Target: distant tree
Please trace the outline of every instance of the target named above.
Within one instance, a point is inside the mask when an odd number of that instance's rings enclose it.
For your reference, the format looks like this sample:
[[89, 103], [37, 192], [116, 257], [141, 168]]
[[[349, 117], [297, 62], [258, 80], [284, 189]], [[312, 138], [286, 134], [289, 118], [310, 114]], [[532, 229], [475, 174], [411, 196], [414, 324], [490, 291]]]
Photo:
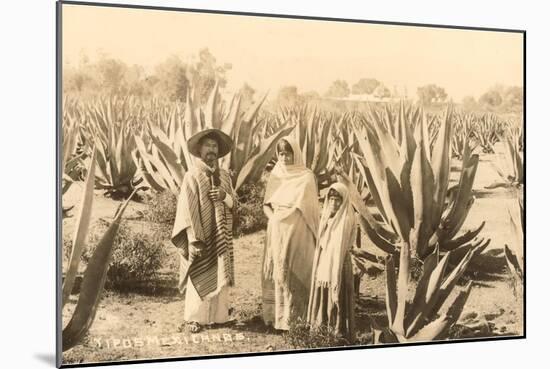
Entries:
[[64, 67], [63, 74], [63, 89], [65, 93], [74, 92], [80, 94], [92, 80], [92, 77], [85, 71], [79, 68], [75, 68], [66, 66], [68, 67]]
[[518, 86], [506, 86], [498, 84], [488, 89], [479, 99], [479, 104], [483, 109], [495, 112], [504, 113], [518, 113], [523, 111], [523, 88]]
[[385, 86], [382, 84], [380, 84], [375, 90], [373, 96], [377, 98], [383, 99], [384, 98], [388, 98], [392, 96], [391, 93], [390, 89]]
[[523, 111], [523, 98], [524, 100], [523, 88], [516, 86], [511, 86], [505, 90], [503, 98], [505, 107], [508, 112], [519, 112]]
[[361, 78], [359, 81], [352, 86], [352, 93], [355, 94], [372, 94], [375, 90], [380, 84], [381, 83], [377, 80], [373, 78]]
[[124, 87], [125, 93], [129, 95], [140, 97], [152, 96], [152, 91], [148, 88], [145, 79], [145, 72], [143, 67], [138, 65], [133, 65], [127, 69], [125, 76]]
[[105, 55], [101, 55], [98, 61], [91, 63], [86, 55], [82, 55], [80, 61], [77, 66], [65, 65], [63, 70], [64, 74], [63, 83], [63, 88], [65, 93], [75, 93], [84, 98], [105, 94], [131, 95], [142, 97], [151, 95], [151, 86], [147, 83], [143, 67], [136, 65], [128, 66], [123, 62]]
[[124, 88], [125, 76], [127, 69], [126, 64], [119, 60], [103, 56], [96, 64], [97, 71], [99, 76], [100, 89], [109, 94], [119, 94], [124, 93], [123, 88]]
[[437, 102], [445, 102], [447, 99], [448, 95], [445, 90], [445, 89], [441, 87], [437, 87]]
[[498, 90], [494, 89], [485, 93], [480, 97], [479, 101], [482, 106], [489, 110], [494, 110], [496, 109], [502, 104], [503, 100]]
[[246, 83], [245, 82], [241, 88], [240, 88], [239, 92], [241, 100], [241, 105], [245, 108], [253, 104], [254, 100], [255, 91], [251, 86]]
[[63, 91], [66, 93], [75, 93], [79, 94], [84, 93], [87, 89], [97, 90], [98, 88], [97, 74], [93, 65], [89, 61], [87, 54], [81, 54], [78, 64], [74, 66], [68, 63], [63, 66]]
[[311, 102], [317, 100], [319, 100], [321, 96], [320, 95], [317, 91], [309, 91], [304, 93], [303, 93], [300, 95], [303, 101], [306, 102]]
[[441, 87], [434, 84], [427, 84], [429, 85], [422, 86], [417, 89], [418, 98], [421, 103], [425, 105], [429, 105], [436, 102], [444, 102], [447, 98], [447, 94], [445, 90]]
[[333, 97], [340, 98], [349, 96], [350, 92], [350, 90], [348, 85], [346, 81], [342, 80], [335, 80], [329, 88], [325, 95], [328, 97]]
[[278, 92], [277, 96], [276, 101], [279, 106], [293, 106], [301, 104], [303, 101], [303, 97], [298, 94], [298, 90], [296, 86], [283, 86]]
[[227, 81], [226, 76], [226, 72], [232, 68], [232, 64], [226, 63], [223, 65], [218, 65], [216, 59], [208, 48], [200, 49], [198, 60], [198, 62], [187, 67], [187, 78], [192, 84], [195, 94], [194, 98], [202, 103], [205, 103], [212, 89], [217, 81], [220, 87], [225, 87]]
[[150, 95], [153, 95], [157, 85], [159, 83], [159, 79], [156, 75], [152, 74], [154, 75], [149, 75], [144, 78], [143, 83], [144, 88], [148, 91]]
[[476, 100], [473, 96], [466, 96], [462, 101], [462, 107], [465, 111], [470, 112], [472, 112], [478, 110], [479, 108], [478, 104]]
[[156, 66], [154, 76], [147, 81], [156, 88], [157, 94], [166, 96], [169, 100], [185, 100], [189, 86], [189, 82], [186, 76], [187, 67], [178, 56], [173, 55], [169, 57], [164, 61]]

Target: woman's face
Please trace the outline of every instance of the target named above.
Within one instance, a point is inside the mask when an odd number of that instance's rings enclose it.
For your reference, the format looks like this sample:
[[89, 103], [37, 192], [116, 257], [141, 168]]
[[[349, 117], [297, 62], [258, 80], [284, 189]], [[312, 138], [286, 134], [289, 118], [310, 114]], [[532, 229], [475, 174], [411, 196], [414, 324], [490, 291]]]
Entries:
[[330, 217], [332, 217], [336, 214], [340, 207], [342, 203], [342, 197], [337, 194], [330, 193], [332, 194], [329, 194], [328, 202], [328, 206], [330, 213]]
[[293, 164], [294, 160], [294, 156], [292, 152], [292, 151], [285, 149], [287, 148], [282, 148], [284, 149], [278, 151], [278, 161], [279, 161], [286, 165], [290, 165]]

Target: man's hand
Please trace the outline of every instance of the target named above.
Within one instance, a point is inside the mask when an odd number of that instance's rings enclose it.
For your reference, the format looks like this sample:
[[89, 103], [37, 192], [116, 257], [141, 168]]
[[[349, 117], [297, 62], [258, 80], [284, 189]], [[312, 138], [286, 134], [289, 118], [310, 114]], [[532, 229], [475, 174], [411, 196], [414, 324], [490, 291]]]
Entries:
[[225, 199], [226, 195], [225, 191], [218, 187], [212, 187], [212, 188], [208, 193], [209, 198], [213, 201], [222, 201]]
[[200, 242], [196, 242], [191, 245], [190, 244], [189, 250], [190, 256], [194, 259], [200, 258], [201, 257], [206, 246], [204, 243]]

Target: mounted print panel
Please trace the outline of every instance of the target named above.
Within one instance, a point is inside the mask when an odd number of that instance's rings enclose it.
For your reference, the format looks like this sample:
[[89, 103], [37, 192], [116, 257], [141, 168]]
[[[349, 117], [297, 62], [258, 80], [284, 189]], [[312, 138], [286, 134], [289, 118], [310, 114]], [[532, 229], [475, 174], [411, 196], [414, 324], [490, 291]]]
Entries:
[[58, 366], [190, 359], [325, 350], [525, 337], [524, 286], [524, 126], [525, 31], [240, 13], [67, 2], [58, 2], [58, 239], [57, 292]]

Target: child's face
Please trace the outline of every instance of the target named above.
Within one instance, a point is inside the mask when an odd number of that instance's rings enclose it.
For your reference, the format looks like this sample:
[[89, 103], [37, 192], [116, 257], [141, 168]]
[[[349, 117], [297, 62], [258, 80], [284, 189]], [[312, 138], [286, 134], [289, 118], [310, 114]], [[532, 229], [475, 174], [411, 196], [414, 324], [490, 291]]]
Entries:
[[290, 165], [293, 164], [294, 160], [294, 157], [292, 152], [285, 149], [278, 151], [278, 160], [282, 162], [282, 163], [286, 165]]
[[328, 207], [330, 211], [330, 217], [333, 217], [339, 209], [342, 203], [342, 198], [338, 195], [330, 194], [328, 200]]

